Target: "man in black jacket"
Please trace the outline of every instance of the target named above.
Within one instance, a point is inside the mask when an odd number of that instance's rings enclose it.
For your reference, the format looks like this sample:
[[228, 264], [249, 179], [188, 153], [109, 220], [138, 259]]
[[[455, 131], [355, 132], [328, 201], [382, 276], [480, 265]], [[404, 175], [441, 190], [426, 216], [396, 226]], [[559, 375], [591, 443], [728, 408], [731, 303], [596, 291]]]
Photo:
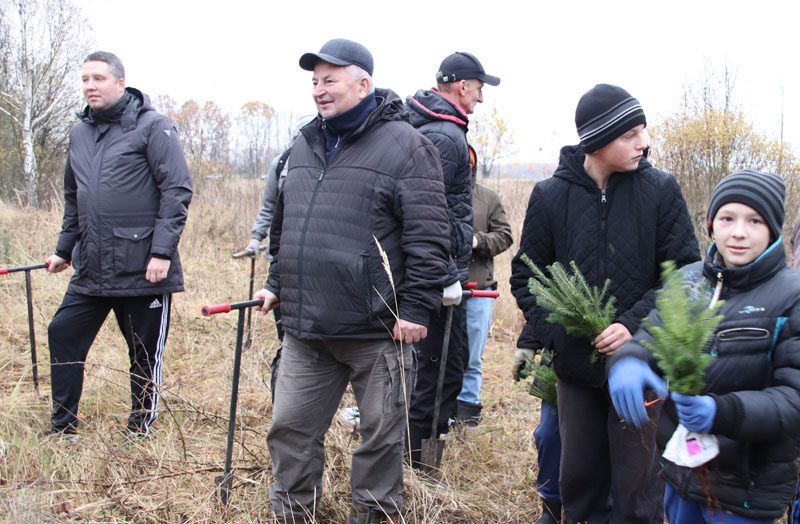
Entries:
[[[519, 348], [549, 348], [555, 352], [554, 367], [557, 376], [558, 412], [562, 444], [560, 471], [560, 492], [566, 521], [662, 523], [663, 484], [656, 478], [658, 453], [655, 443], [655, 426], [644, 427], [641, 432], [625, 425], [611, 407], [606, 387], [603, 356], [610, 355], [630, 339], [644, 317], [654, 306], [655, 287], [659, 284], [661, 262], [674, 259], [679, 267], [699, 259], [699, 250], [683, 196], [674, 177], [653, 167], [646, 158], [649, 145], [644, 112], [636, 99], [618, 86], [599, 84], [582, 96], [575, 117], [581, 145], [564, 147], [554, 176], [535, 185], [527, 209], [519, 251], [512, 262], [511, 289], [528, 322]], [[590, 285], [601, 286], [609, 278], [609, 294], [616, 298], [616, 319], [593, 340], [568, 335], [562, 326], [547, 322], [548, 311], [539, 306], [526, 285], [532, 273], [520, 258], [526, 253], [541, 270], [557, 261], [566, 267], [574, 260]], [[518, 369], [532, 349], [518, 349], [513, 366]], [[656, 421], [661, 402], [648, 408]], [[602, 357], [591, 358], [595, 349]]]
[[85, 59], [82, 75], [83, 93], [88, 105], [71, 131], [64, 180], [65, 206], [62, 229], [54, 255], [48, 257], [50, 273], [64, 271], [72, 262], [75, 270], [62, 303], [48, 328], [51, 362], [51, 382], [53, 403], [52, 434], [74, 433], [78, 426], [78, 406], [82, 389], [84, 363], [90, 346], [109, 312], [113, 310], [129, 348], [131, 383], [131, 411], [126, 428], [133, 434], [147, 436], [157, 416], [163, 353], [169, 326], [171, 294], [183, 290], [183, 276], [177, 248], [191, 202], [192, 188], [187, 166], [174, 124], [153, 109], [146, 94], [125, 86], [124, 68], [118, 57], [108, 52], [94, 52]]
[[411, 345], [425, 339], [430, 313], [440, 306], [447, 273], [449, 245], [447, 213], [437, 149], [403, 120], [401, 100], [390, 90], [372, 88], [373, 58], [363, 45], [344, 39], [334, 39], [324, 44], [319, 53], [305, 53], [300, 60], [300, 67], [313, 72], [313, 96], [319, 116], [302, 130], [287, 161], [288, 173], [276, 206], [270, 234], [273, 259], [265, 287], [254, 295], [265, 301], [261, 311], [266, 313], [280, 301], [285, 338], [276, 385], [272, 424], [267, 438], [276, 482], [269, 490], [273, 511], [281, 522], [309, 522], [321, 496], [325, 434], [349, 381], [352, 386], [359, 409], [362, 444], [353, 452], [351, 476], [353, 507], [348, 523], [397, 521], [402, 502], [402, 466], [407, 388], [412, 366]]
[[471, 176], [472, 171], [466, 136], [468, 128], [468, 116], [483, 99], [482, 89], [485, 83], [496, 86], [501, 80], [486, 73], [476, 57], [469, 53], [455, 52], [444, 59], [436, 75], [437, 87], [430, 90], [420, 90], [406, 101], [407, 112], [413, 125], [436, 146], [440, 156], [447, 201], [447, 209], [450, 225], [450, 259], [449, 274], [444, 291], [443, 307], [439, 308], [431, 319], [429, 337], [420, 344], [416, 384], [412, 395], [409, 419], [411, 438], [411, 464], [419, 467], [421, 441], [430, 436], [448, 306], [454, 308], [447, 358], [438, 429], [439, 434], [448, 432], [448, 419], [456, 416], [457, 398], [461, 390], [468, 353], [466, 307], [461, 304], [462, 285], [468, 281], [468, 268], [472, 253], [473, 227]]

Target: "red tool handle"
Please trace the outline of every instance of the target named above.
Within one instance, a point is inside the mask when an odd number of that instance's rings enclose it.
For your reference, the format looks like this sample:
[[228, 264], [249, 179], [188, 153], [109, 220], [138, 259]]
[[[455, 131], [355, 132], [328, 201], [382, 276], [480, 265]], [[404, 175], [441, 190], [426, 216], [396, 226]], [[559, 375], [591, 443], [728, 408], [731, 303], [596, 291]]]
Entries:
[[226, 303], [204, 306], [202, 307], [201, 312], [203, 316], [208, 316], [221, 313], [228, 313], [233, 310], [246, 308], [263, 305], [263, 300], [251, 300], [249, 301], [245, 301], [233, 303]]
[[471, 290], [475, 288], [477, 284], [477, 282], [475, 281], [469, 281], [465, 284], [464, 289], [469, 290]]
[[49, 261], [44, 263], [24, 266], [20, 266], [4, 267], [0, 268], [0, 275], [3, 275], [15, 272], [42, 269], [49, 267]]
[[497, 299], [499, 296], [499, 292], [494, 290], [476, 290], [470, 289], [463, 291], [464, 298], [474, 298], [478, 297], [487, 298]]

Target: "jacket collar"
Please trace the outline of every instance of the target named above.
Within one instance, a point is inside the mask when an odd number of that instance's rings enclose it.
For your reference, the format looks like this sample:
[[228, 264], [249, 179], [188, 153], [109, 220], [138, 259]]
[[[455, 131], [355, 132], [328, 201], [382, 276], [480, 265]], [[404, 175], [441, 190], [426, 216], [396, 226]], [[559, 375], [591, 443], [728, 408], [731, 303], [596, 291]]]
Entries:
[[782, 239], [778, 238], [775, 242], [768, 247], [762, 254], [749, 264], [740, 267], [728, 268], [724, 266], [716, 244], [712, 243], [705, 258], [703, 266], [703, 273], [706, 278], [716, 283], [721, 272], [724, 288], [735, 293], [750, 289], [769, 279], [786, 267], [785, 252]]

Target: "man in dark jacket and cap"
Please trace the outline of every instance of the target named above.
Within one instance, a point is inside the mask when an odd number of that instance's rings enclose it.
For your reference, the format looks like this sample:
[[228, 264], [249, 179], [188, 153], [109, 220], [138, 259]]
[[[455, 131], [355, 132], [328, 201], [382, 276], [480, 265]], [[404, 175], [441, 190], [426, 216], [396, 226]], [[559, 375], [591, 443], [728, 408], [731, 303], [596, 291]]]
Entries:
[[84, 364], [89, 348], [111, 309], [130, 349], [131, 411], [126, 428], [134, 435], [147, 437], [157, 416], [164, 346], [168, 334], [172, 293], [183, 291], [183, 278], [178, 249], [192, 195], [192, 184], [174, 123], [154, 110], [145, 94], [126, 86], [123, 64], [114, 54], [100, 51], [91, 54], [84, 60], [82, 76], [83, 94], [88, 104], [70, 133], [64, 181], [64, 213], [62, 229], [54, 254], [48, 258], [50, 273], [60, 272], [72, 264], [75, 270], [63, 301], [48, 328], [51, 363], [51, 382], [53, 405], [51, 434], [74, 434], [78, 426], [78, 407], [82, 389]]
[[440, 307], [447, 274], [449, 243], [447, 212], [437, 149], [403, 119], [401, 99], [390, 90], [372, 88], [373, 57], [363, 44], [336, 38], [324, 44], [318, 53], [305, 53], [300, 59], [300, 67], [312, 72], [313, 96], [318, 112], [317, 118], [302, 129], [287, 161], [288, 174], [278, 198], [270, 234], [270, 252], [273, 258], [265, 287], [254, 295], [264, 301], [262, 313], [280, 304], [285, 335], [275, 390], [272, 424], [267, 438], [276, 481], [269, 489], [274, 516], [281, 522], [311, 522], [321, 497], [324, 460], [324, 436], [349, 382], [359, 407], [361, 442], [352, 457], [351, 482], [353, 506], [348, 523], [399, 522], [403, 487], [403, 451], [407, 390], [412, 369], [412, 345], [426, 338], [430, 314]]
[[[663, 486], [656, 476], [659, 455], [655, 442], [655, 425], [637, 429], [623, 423], [611, 405], [606, 386], [604, 360], [630, 339], [644, 317], [654, 307], [655, 289], [660, 283], [660, 263], [673, 259], [679, 267], [699, 259], [699, 250], [685, 201], [675, 177], [653, 167], [647, 159], [649, 144], [645, 114], [638, 100], [618, 86], [599, 84], [580, 97], [575, 116], [580, 145], [563, 147], [558, 167], [552, 178], [535, 184], [527, 209], [518, 253], [512, 261], [511, 289], [527, 321], [514, 361], [515, 373], [533, 353], [533, 348], [548, 348], [554, 352], [554, 367], [557, 377], [558, 413], [561, 439], [560, 492], [565, 517], [568, 522], [662, 523]], [[524, 253], [543, 271], [556, 261], [567, 268], [573, 260], [590, 285], [601, 287], [609, 279], [608, 293], [615, 298], [616, 317], [595, 339], [568, 335], [563, 326], [547, 321], [548, 311], [538, 304], [527, 285], [532, 273], [522, 259]], [[647, 408], [656, 421], [662, 402]], [[557, 516], [542, 522], [559, 521]]]
[[[428, 338], [419, 345], [417, 382], [413, 391], [409, 415], [411, 455], [411, 464], [417, 468], [420, 464], [421, 440], [438, 435], [430, 435], [448, 307], [454, 307], [437, 433], [448, 433], [448, 420], [457, 416], [457, 398], [461, 390], [468, 353], [466, 307], [461, 303], [462, 287], [468, 280], [473, 238], [473, 224], [471, 178], [472, 171], [466, 136], [468, 129], [468, 116], [483, 99], [483, 84], [498, 85], [501, 79], [486, 73], [478, 59], [470, 53], [457, 52], [445, 57], [436, 74], [437, 87], [430, 90], [420, 90], [406, 101], [407, 112], [413, 125], [436, 146], [440, 156], [447, 201], [447, 210], [450, 226], [450, 257], [449, 274], [445, 284], [443, 306], [432, 315]], [[471, 414], [479, 414], [480, 406], [476, 403], [471, 406]]]

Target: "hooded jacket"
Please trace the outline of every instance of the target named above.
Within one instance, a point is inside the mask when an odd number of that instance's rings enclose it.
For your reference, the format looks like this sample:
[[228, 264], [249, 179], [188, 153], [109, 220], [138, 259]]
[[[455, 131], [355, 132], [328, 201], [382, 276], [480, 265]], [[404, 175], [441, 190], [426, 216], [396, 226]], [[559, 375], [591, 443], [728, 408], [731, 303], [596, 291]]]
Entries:
[[[724, 302], [720, 314], [724, 317], [708, 350], [715, 358], [706, 370], [704, 394], [714, 398], [718, 409], [710, 432], [718, 438], [721, 453], [701, 470], [680, 467], [662, 458], [662, 476], [684, 498], [705, 504], [709, 497], [723, 509], [752, 518], [777, 518], [784, 514], [795, 492], [800, 454], [800, 274], [786, 267], [783, 241], [779, 239], [751, 264], [736, 268], [726, 268], [718, 261], [716, 245], [712, 245], [705, 261], [692, 264], [683, 269], [688, 286], [700, 300], [709, 300], [718, 284], [722, 285], [721, 298]], [[654, 369], [658, 369], [652, 354], [641, 345], [652, 337], [643, 327], [632, 340], [611, 356], [609, 366], [623, 358], [633, 356], [649, 362]], [[673, 402], [668, 399], [659, 423], [658, 444], [662, 450], [677, 427], [678, 419]], [[653, 310], [649, 316], [654, 325], [660, 325], [659, 311]]]
[[700, 259], [698, 246], [684, 198], [674, 177], [654, 167], [644, 158], [635, 171], [611, 174], [605, 190], [601, 190], [583, 168], [585, 153], [579, 145], [562, 147], [559, 166], [551, 178], [535, 185], [529, 201], [518, 251], [512, 262], [511, 289], [528, 324], [521, 334], [527, 339], [518, 341], [518, 347], [548, 348], [554, 351], [554, 368], [559, 379], [586, 386], [601, 387], [605, 382], [604, 359], [591, 359], [593, 348], [588, 338], [567, 335], [563, 327], [547, 321], [548, 311], [537, 304], [527, 285], [532, 273], [520, 258], [526, 253], [540, 269], [557, 262], [567, 267], [574, 260], [590, 285], [601, 287], [609, 279], [608, 294], [616, 298], [616, 322], [623, 324], [631, 333], [635, 333], [641, 321], [654, 306], [654, 289], [660, 281], [660, 263], [673, 259], [679, 267]]
[[[97, 121], [94, 112], [87, 106], [79, 116], [80, 120], [71, 130], [64, 179], [65, 207], [62, 228], [56, 248], [57, 253], [72, 261], [75, 270], [69, 288], [81, 294], [96, 296], [143, 296], [183, 291], [183, 276], [178, 250], [178, 244], [185, 224], [192, 195], [191, 181], [176, 129], [170, 120], [153, 109], [147, 96], [134, 88], [126, 88], [126, 94], [130, 99], [118, 120], [113, 122]], [[171, 260], [168, 276], [157, 284], [145, 280], [147, 264], [153, 256]]]
[[[295, 337], [308, 340], [351, 339], [380, 339], [390, 336], [395, 320], [393, 312], [398, 312], [401, 319], [427, 326], [430, 313], [441, 305], [442, 288], [447, 275], [449, 241], [445, 200], [438, 155], [435, 147], [403, 119], [401, 99], [390, 90], [376, 89], [377, 109], [368, 115], [365, 121], [338, 145], [338, 153], [326, 164], [323, 131], [325, 122], [319, 118], [302, 129], [302, 135], [295, 143], [287, 163], [289, 172], [278, 200], [270, 234], [273, 260], [265, 287], [280, 298], [283, 328]], [[385, 264], [378, 247], [386, 254]]]
[[468, 129], [468, 118], [466, 114], [435, 90], [420, 90], [412, 97], [406, 98], [406, 111], [412, 125], [434, 144], [439, 153], [446, 194], [448, 217], [450, 225], [450, 254], [454, 263], [450, 268], [450, 278], [446, 284], [453, 284], [457, 279], [463, 284], [468, 281], [468, 268], [472, 252], [473, 224], [471, 177], [471, 167], [466, 136]]

